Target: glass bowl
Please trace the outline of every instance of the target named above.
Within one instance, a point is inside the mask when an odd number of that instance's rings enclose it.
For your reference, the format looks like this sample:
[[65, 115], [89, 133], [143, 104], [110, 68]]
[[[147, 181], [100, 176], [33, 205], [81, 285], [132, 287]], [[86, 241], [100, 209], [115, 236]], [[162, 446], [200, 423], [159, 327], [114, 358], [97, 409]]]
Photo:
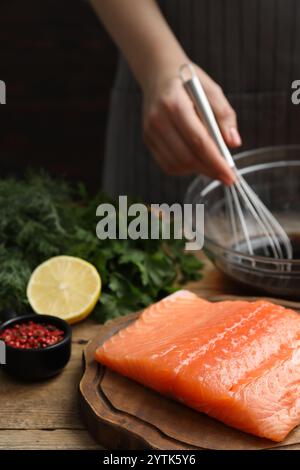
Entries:
[[204, 231], [204, 251], [217, 268], [238, 282], [251, 287], [254, 291], [267, 293], [277, 297], [300, 298], [300, 146], [287, 146], [285, 147], [271, 147], [240, 153], [235, 156], [236, 165], [248, 183], [279, 221], [293, 242], [294, 253], [293, 260], [277, 259], [265, 256], [260, 249], [260, 239], [251, 235], [255, 255], [248, 255], [242, 238], [237, 246], [234, 242], [233, 235], [226, 202], [224, 186], [217, 181], [213, 181], [204, 176], [199, 176], [192, 182], [187, 191], [184, 203], [195, 204], [205, 204], [205, 222], [204, 227], [195, 227], [195, 220], [191, 221], [194, 230]]

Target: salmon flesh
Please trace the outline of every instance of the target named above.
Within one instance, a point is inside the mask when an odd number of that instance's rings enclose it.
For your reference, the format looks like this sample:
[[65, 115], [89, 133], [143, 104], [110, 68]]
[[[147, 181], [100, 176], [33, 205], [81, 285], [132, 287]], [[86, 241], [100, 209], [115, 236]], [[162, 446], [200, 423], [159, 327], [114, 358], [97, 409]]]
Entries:
[[241, 300], [235, 301], [209, 302], [186, 290], [181, 290], [147, 308], [136, 321], [107, 340], [95, 353], [96, 360], [108, 367], [162, 394], [173, 398], [228, 425], [249, 433], [280, 442], [300, 421], [300, 317], [296, 312], [263, 300], [251, 302]]

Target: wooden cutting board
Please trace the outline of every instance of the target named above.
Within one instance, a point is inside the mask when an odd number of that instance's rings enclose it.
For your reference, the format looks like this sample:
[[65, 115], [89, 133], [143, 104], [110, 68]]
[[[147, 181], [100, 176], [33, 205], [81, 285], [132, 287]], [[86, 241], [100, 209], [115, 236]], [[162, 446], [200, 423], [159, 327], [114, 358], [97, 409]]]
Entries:
[[[83, 359], [84, 367], [84, 373], [80, 385], [80, 404], [82, 417], [88, 429], [100, 444], [109, 449], [144, 449], [175, 450], [198, 449], [238, 450], [281, 449], [300, 449], [300, 426], [291, 433], [284, 442], [279, 444], [252, 436], [229, 427], [205, 415], [180, 404], [111, 371], [98, 363], [94, 359], [94, 352], [98, 346], [121, 329], [126, 327], [138, 317], [139, 313], [135, 313], [112, 321], [100, 327], [97, 336], [89, 342], [84, 351]], [[300, 303], [270, 299], [275, 302], [290, 308], [300, 311]], [[238, 298], [231, 296], [216, 296], [208, 300], [214, 301]], [[251, 296], [250, 300], [256, 300]]]

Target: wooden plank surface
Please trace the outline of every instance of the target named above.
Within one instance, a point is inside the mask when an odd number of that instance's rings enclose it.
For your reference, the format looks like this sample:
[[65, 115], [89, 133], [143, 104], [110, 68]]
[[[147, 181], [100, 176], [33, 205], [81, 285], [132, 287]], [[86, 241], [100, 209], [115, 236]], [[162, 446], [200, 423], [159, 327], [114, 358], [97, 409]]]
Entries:
[[[87, 432], [80, 418], [78, 408], [78, 386], [82, 373], [82, 351], [84, 346], [98, 331], [99, 325], [90, 319], [73, 327], [73, 346], [71, 360], [62, 374], [50, 380], [34, 384], [22, 383], [8, 377], [0, 370], [0, 401], [1, 405], [0, 422], [0, 449], [100, 449], [99, 446]], [[205, 260], [204, 280], [186, 286], [201, 295], [242, 294], [241, 289], [215, 270], [209, 261]]]

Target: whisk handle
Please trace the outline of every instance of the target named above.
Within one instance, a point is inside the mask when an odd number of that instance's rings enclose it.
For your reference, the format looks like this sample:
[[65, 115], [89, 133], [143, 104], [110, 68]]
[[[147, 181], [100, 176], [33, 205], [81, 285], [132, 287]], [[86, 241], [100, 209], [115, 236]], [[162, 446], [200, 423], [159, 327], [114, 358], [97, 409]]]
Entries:
[[[224, 157], [231, 168], [235, 167], [235, 164], [231, 154], [226, 144], [225, 143], [215, 117], [204, 90], [192, 64], [184, 64], [180, 69], [180, 76], [184, 86], [194, 105], [196, 110], [216, 144], [220, 152]], [[186, 71], [188, 71], [188, 77], [186, 77]]]

